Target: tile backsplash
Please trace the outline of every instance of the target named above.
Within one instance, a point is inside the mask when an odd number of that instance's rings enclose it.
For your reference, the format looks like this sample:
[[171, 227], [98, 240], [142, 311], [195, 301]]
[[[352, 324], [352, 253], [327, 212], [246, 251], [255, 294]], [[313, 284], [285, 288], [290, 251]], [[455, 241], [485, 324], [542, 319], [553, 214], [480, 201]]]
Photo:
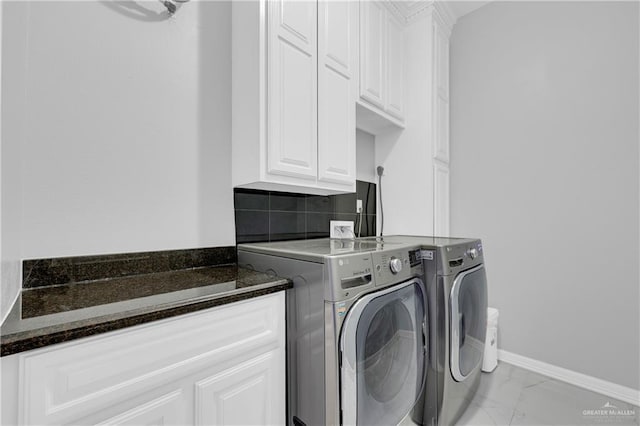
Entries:
[[362, 223], [360, 236], [376, 236], [376, 184], [362, 181], [356, 181], [356, 193], [330, 196], [322, 196], [243, 189], [238, 188], [234, 189], [234, 199], [236, 234], [236, 243], [278, 241], [330, 237], [330, 220], [346, 220], [354, 222], [354, 231], [358, 234], [359, 216], [356, 212], [356, 200], [360, 199], [363, 203]]

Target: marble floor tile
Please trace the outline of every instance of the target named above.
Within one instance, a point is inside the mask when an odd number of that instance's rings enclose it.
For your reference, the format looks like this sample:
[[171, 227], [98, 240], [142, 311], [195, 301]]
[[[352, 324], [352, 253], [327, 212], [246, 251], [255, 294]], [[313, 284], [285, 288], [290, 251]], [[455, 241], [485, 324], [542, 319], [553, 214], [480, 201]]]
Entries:
[[[554, 380], [550, 380], [537, 385], [533, 385], [522, 390], [511, 425], [585, 425], [598, 424], [637, 425], [638, 411], [628, 404], [569, 384]], [[609, 412], [609, 408], [604, 407], [617, 407], [611, 413], [621, 410], [619, 414], [593, 415], [602, 410]]]
[[490, 373], [481, 373], [480, 384], [476, 394], [484, 397], [485, 399], [500, 403], [503, 406], [514, 409], [516, 405], [521, 392], [528, 382], [524, 381], [524, 375], [515, 374], [512, 366], [501, 362], [496, 369]]
[[509, 425], [514, 413], [514, 409], [501, 404], [498, 402], [490, 400], [480, 395], [476, 395], [467, 408], [457, 423], [457, 425], [480, 426], [494, 426]]
[[533, 425], [537, 426], [548, 425], [638, 425], [640, 408], [536, 373], [501, 362], [493, 373], [482, 373], [478, 391], [457, 424], [461, 426], [492, 425], [496, 426], [519, 425]]

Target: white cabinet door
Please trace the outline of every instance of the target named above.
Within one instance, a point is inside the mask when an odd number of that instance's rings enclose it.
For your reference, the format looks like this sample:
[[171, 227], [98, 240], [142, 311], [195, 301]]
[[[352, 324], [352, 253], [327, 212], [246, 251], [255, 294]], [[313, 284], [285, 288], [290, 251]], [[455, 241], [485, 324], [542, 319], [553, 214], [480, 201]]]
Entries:
[[434, 21], [433, 29], [434, 33], [434, 67], [437, 91], [440, 96], [446, 99], [449, 99], [449, 37], [441, 27], [441, 25], [436, 21]]
[[317, 2], [286, 0], [269, 1], [268, 96], [268, 173], [284, 175], [313, 180], [317, 177]]
[[385, 108], [384, 92], [385, 70], [385, 44], [384, 40], [386, 19], [387, 12], [385, 7], [382, 3], [375, 1], [360, 1], [360, 97], [381, 109]]
[[285, 380], [284, 350], [276, 350], [226, 370], [200, 381], [195, 384], [195, 424], [199, 426], [216, 425], [284, 425], [286, 416], [284, 410], [280, 408], [285, 406]]
[[405, 70], [404, 57], [406, 30], [403, 20], [396, 15], [390, 2], [371, 0], [360, 0], [360, 53], [359, 94], [356, 126], [363, 130], [377, 134], [382, 133], [391, 126], [393, 128], [404, 129], [405, 105], [405, 95], [404, 90]]
[[436, 20], [433, 24], [434, 74], [434, 94], [435, 98], [434, 103], [434, 157], [444, 163], [449, 164], [449, 44], [448, 37], [440, 27]]
[[404, 49], [405, 43], [403, 26], [393, 14], [387, 12], [387, 31], [386, 44], [387, 52], [386, 56], [387, 74], [387, 83], [386, 102], [385, 111], [399, 119], [404, 119]]
[[318, 156], [319, 180], [328, 182], [353, 184], [356, 177], [356, 154], [355, 93], [356, 53], [357, 49], [356, 38], [358, 3], [351, 1], [319, 1], [318, 6], [318, 58], [319, 62], [318, 77]]
[[133, 408], [102, 422], [98, 423], [97, 426], [134, 426], [138, 425], [159, 426], [169, 425], [186, 424], [187, 421], [184, 415], [185, 397], [181, 389], [179, 389], [151, 401]]
[[449, 208], [450, 204], [449, 191], [449, 167], [440, 163], [436, 160], [434, 163], [434, 232], [436, 236], [449, 237]]
[[449, 161], [449, 102], [441, 96], [437, 95], [434, 102], [433, 118], [434, 128], [434, 157], [447, 165]]

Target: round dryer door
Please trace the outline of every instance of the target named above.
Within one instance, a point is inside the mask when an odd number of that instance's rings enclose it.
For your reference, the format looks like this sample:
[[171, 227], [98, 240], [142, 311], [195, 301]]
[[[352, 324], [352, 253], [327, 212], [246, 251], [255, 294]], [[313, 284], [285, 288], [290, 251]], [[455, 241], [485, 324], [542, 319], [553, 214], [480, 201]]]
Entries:
[[410, 412], [418, 398], [422, 388], [425, 364], [425, 345], [424, 330], [428, 329], [425, 323], [425, 297], [422, 283], [416, 279], [412, 281], [364, 296], [354, 304], [345, 320], [341, 337], [342, 363], [341, 375], [343, 423], [362, 425], [396, 425]]
[[486, 332], [487, 308], [487, 287], [485, 270], [482, 264], [461, 273], [455, 278], [450, 297], [451, 324], [450, 329], [451, 359], [450, 366], [452, 375], [456, 381], [462, 381], [477, 368], [479, 368], [483, 357]]

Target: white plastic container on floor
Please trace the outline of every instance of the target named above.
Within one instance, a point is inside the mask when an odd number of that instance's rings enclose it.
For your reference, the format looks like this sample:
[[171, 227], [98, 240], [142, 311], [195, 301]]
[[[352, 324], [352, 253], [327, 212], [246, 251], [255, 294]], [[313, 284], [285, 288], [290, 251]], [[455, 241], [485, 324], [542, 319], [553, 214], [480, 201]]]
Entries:
[[487, 317], [487, 325], [485, 345], [484, 356], [482, 368], [482, 371], [487, 372], [491, 372], [497, 367], [497, 335], [499, 312], [496, 308], [488, 308]]

